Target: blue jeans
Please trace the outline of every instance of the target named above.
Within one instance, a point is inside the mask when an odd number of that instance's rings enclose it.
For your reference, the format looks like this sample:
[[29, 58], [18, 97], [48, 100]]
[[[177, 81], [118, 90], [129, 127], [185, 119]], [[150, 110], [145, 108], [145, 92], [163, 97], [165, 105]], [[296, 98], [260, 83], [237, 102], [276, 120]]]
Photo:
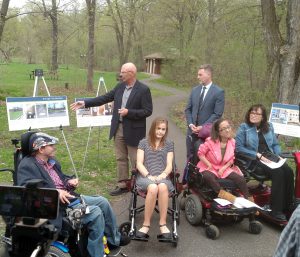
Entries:
[[103, 235], [107, 236], [107, 241], [111, 244], [119, 246], [120, 240], [120, 234], [117, 227], [116, 218], [111, 206], [107, 199], [101, 196], [90, 196], [82, 195], [85, 202], [89, 207], [89, 213], [84, 215], [82, 219], [83, 224], [87, 225], [88, 231], [89, 231], [87, 248], [89, 253], [91, 257], [103, 257], [104, 253], [103, 239]]

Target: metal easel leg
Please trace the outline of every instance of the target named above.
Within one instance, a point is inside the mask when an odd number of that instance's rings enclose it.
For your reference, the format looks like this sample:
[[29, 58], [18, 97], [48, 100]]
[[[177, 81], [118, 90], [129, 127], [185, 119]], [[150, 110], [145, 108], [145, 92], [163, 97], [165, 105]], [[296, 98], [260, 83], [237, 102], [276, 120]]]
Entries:
[[86, 146], [85, 153], [84, 152], [84, 157], [82, 165], [82, 174], [83, 174], [85, 163], [88, 149], [91, 132], [92, 128], [90, 125], [89, 130], [89, 132]]
[[64, 127], [60, 126], [60, 129], [62, 133], [62, 135], [64, 139], [67, 149], [72, 165], [74, 173], [77, 179], [78, 179], [78, 174], [75, 167], [72, 156], [71, 157], [71, 153], [68, 145], [64, 134], [63, 128]]
[[44, 78], [44, 76], [40, 77], [42, 78], [45, 88], [47, 92], [48, 96], [50, 96], [50, 93], [47, 86], [46, 82]]
[[35, 76], [35, 81], [34, 86], [33, 97], [37, 96], [38, 94], [38, 76]]

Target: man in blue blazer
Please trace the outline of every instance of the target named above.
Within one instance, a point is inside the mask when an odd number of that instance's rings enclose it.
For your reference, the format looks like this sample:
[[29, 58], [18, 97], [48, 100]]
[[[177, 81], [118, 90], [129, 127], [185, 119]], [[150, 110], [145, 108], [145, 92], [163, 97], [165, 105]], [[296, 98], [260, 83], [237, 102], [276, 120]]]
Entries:
[[72, 110], [76, 110], [80, 108], [98, 106], [114, 101], [114, 107], [113, 111], [109, 138], [114, 138], [118, 175], [118, 184], [114, 190], [110, 192], [111, 196], [119, 195], [128, 191], [124, 180], [129, 178], [129, 170], [128, 155], [130, 160], [131, 168], [135, 168], [136, 164], [137, 147], [140, 140], [146, 136], [146, 117], [149, 117], [152, 113], [153, 107], [151, 94], [150, 90], [147, 86], [136, 79], [137, 70], [135, 65], [132, 63], [127, 63], [122, 66], [120, 75], [121, 81], [114, 89], [104, 95], [82, 101], [78, 101], [70, 105]]
[[224, 111], [225, 98], [224, 95], [224, 90], [212, 82], [212, 66], [208, 64], [203, 64], [205, 65], [201, 65], [198, 71], [198, 80], [200, 81], [200, 85], [198, 85], [193, 88], [189, 98], [189, 100], [185, 110], [185, 114], [188, 127], [187, 132], [186, 144], [187, 150], [187, 158], [194, 156], [195, 158], [199, 146], [202, 141], [198, 136], [204, 124], [211, 123], [220, 118]]

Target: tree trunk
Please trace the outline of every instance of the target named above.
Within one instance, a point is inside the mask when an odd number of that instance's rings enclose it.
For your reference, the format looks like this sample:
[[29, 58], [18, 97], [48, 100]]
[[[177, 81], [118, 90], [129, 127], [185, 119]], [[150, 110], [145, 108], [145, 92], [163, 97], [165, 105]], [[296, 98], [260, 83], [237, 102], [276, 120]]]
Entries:
[[86, 88], [89, 92], [93, 90], [93, 75], [94, 63], [94, 59], [95, 29], [95, 16], [96, 4], [96, 0], [86, 0], [88, 15], [88, 36], [89, 34], [88, 41], [87, 62], [87, 83]]
[[2, 0], [2, 3], [0, 13], [0, 45], [1, 43], [2, 37], [4, 29], [6, 18], [6, 17], [8, 10], [10, 0]]
[[215, 42], [215, 20], [214, 22], [215, 16], [215, 0], [208, 0], [208, 17], [207, 36], [207, 45], [205, 51], [205, 62], [207, 63], [211, 63], [214, 57], [213, 51], [214, 47], [213, 46], [213, 42]]
[[287, 19], [287, 37], [285, 45], [281, 49], [279, 76], [279, 84], [278, 82], [279, 89], [278, 100], [283, 103], [296, 104], [300, 104], [300, 80], [299, 76], [300, 72], [300, 2], [298, 1], [291, 0], [288, 2]]
[[134, 31], [135, 22], [137, 9], [136, 5], [140, 1], [135, 1], [131, 0], [122, 2], [123, 6], [120, 6], [120, 3], [116, 0], [106, 0], [113, 23], [113, 28], [115, 32], [116, 36], [119, 54], [119, 62], [121, 66], [128, 61], [129, 55], [132, 49], [132, 39]]
[[275, 5], [274, 0], [261, 0], [262, 21], [264, 29], [264, 36], [266, 41], [267, 57], [267, 66], [265, 78], [266, 84], [266, 88], [267, 90], [272, 86], [275, 79], [278, 80], [278, 69], [280, 61], [280, 46], [282, 45], [282, 41], [280, 33], [279, 26], [276, 14]]
[[286, 23], [286, 33], [287, 35], [285, 41], [282, 40], [277, 19], [274, 0], [261, 0], [263, 23], [265, 30], [265, 34], [267, 50], [267, 58], [268, 66], [267, 71], [268, 83], [267, 87], [269, 87], [272, 83], [276, 73], [278, 74], [277, 94], [277, 100], [282, 103], [295, 104], [299, 104], [300, 100], [300, 80], [299, 76], [300, 72], [300, 1], [288, 0]]
[[57, 11], [56, 0], [52, 0], [52, 7], [50, 17], [52, 24], [52, 50], [51, 67], [51, 71], [56, 73], [58, 69], [58, 26], [57, 15]]

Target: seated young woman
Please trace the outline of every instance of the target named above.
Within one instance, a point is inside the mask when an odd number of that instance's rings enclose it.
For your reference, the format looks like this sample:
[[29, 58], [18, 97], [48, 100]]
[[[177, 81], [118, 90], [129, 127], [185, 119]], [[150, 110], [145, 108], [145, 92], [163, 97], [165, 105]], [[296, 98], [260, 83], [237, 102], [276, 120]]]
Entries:
[[147, 138], [141, 140], [138, 146], [137, 155], [137, 168], [139, 172], [136, 182], [138, 188], [148, 192], [147, 193], [145, 201], [145, 206], [143, 226], [136, 232], [136, 237], [146, 239], [149, 237], [148, 232], [150, 228], [151, 218], [156, 205], [156, 201], [158, 198], [159, 214], [160, 214], [159, 225], [161, 234], [157, 237], [166, 239], [171, 238], [171, 234], [166, 224], [169, 193], [175, 190], [172, 183], [168, 176], [172, 171], [172, 167], [174, 155], [174, 147], [173, 142], [167, 140], [168, 128], [168, 123], [167, 119], [158, 117], [153, 121]]
[[286, 221], [285, 211], [293, 208], [294, 198], [294, 175], [292, 170], [286, 163], [280, 167], [275, 169], [270, 168], [259, 161], [270, 162], [264, 155], [265, 152], [270, 152], [276, 155], [279, 155], [281, 151], [276, 137], [274, 131], [272, 124], [268, 122], [266, 110], [264, 106], [260, 104], [256, 104], [249, 108], [245, 116], [245, 123], [241, 124], [237, 132], [236, 139], [236, 152], [252, 157], [253, 161], [249, 160], [249, 166], [252, 161], [251, 165], [255, 167], [254, 173], [255, 172], [259, 174], [264, 174], [271, 178], [272, 182], [271, 191], [271, 197], [270, 206], [272, 210], [271, 214], [275, 219]]
[[234, 165], [235, 140], [234, 140], [231, 126], [228, 120], [221, 118], [213, 123], [210, 137], [206, 139], [205, 143], [201, 144], [198, 151], [198, 155], [200, 160], [197, 165], [203, 176], [204, 183], [211, 188], [215, 192], [216, 196], [227, 200], [234, 203], [236, 197], [230, 193], [222, 189], [218, 181], [218, 179], [226, 178], [232, 180], [240, 190], [245, 198], [253, 201], [253, 198], [249, 196], [249, 192], [246, 183], [246, 181], [242, 173], [238, 167]]

